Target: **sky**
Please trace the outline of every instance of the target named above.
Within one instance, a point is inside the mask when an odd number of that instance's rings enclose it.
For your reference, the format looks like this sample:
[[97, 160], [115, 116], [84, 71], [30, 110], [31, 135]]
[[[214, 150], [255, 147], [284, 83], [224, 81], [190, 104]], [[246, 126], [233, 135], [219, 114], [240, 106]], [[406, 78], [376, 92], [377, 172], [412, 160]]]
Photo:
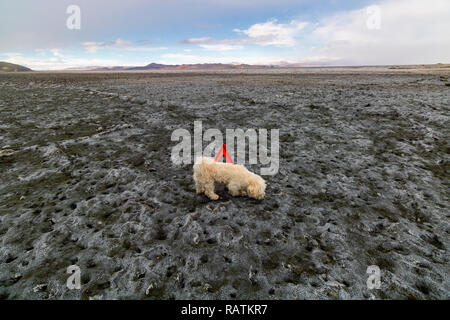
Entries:
[[376, 65], [450, 63], [450, 0], [442, 0], [234, 0], [129, 0], [125, 1], [109, 0], [41, 0], [37, 1], [16, 0], [12, 1], [0, 1], [0, 60], [20, 64], [36, 70], [58, 70], [75, 67], [98, 66], [143, 66], [152, 62], [168, 64], [209, 63], [232, 63], [265, 64], [296, 63], [307, 65]]

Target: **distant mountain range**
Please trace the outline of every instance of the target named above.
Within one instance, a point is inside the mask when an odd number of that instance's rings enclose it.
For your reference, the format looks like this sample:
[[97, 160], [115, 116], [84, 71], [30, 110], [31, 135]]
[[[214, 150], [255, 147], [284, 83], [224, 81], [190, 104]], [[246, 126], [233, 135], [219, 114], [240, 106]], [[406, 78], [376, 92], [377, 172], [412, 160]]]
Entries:
[[[317, 63], [313, 64], [307, 63], [294, 63], [282, 61], [278, 61], [270, 64], [251, 65], [247, 64], [232, 63], [228, 64], [216, 63], [192, 64], [166, 65], [168, 64], [151, 63], [145, 66], [114, 66], [110, 67], [96, 66], [77, 67], [62, 69], [58, 71], [101, 71], [105, 72], [112, 71], [144, 71], [159, 70], [163, 71], [172, 70], [220, 70], [253, 69], [287, 68], [321, 67], [334, 68], [341, 68], [345, 66], [335, 67], [324, 64]], [[424, 69], [434, 68], [445, 69], [450, 69], [450, 64], [437, 63], [439, 64], [417, 65], [393, 65], [377, 66], [377, 68], [382, 67], [390, 69]], [[0, 61], [0, 72], [28, 72], [33, 71], [32, 69], [19, 65], [2, 61]], [[366, 68], [372, 66], [348, 66], [344, 68]]]
[[235, 69], [254, 69], [267, 68], [270, 66], [262, 65], [234, 64], [211, 63], [199, 64], [192, 64], [170, 65], [154, 63], [151, 63], [145, 66], [124, 66], [102, 67], [96, 66], [73, 68], [69, 68], [65, 70], [93, 71], [136, 71], [159, 70], [212, 70]]
[[19, 65], [0, 61], [0, 72], [17, 72], [32, 71], [32, 70], [26, 67]]

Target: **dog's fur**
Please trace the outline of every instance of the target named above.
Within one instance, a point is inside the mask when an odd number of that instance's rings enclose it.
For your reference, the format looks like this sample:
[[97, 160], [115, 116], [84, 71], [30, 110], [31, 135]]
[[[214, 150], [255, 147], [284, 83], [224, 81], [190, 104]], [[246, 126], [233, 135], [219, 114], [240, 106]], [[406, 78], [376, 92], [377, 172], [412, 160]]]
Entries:
[[264, 180], [259, 176], [247, 170], [243, 165], [215, 162], [213, 158], [205, 157], [198, 157], [195, 162], [194, 167], [194, 179], [196, 186], [196, 190], [197, 194], [205, 193], [211, 200], [216, 200], [220, 197], [214, 192], [214, 182], [221, 183], [226, 185], [230, 194], [234, 196], [247, 196], [260, 200], [264, 198], [266, 185]]

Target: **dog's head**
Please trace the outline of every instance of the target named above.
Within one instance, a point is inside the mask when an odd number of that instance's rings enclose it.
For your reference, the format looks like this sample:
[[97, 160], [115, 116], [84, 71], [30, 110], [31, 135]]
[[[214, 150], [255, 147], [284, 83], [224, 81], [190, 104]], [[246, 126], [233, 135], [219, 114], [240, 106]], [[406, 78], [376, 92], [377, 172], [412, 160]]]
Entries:
[[264, 198], [266, 185], [264, 180], [260, 177], [256, 175], [255, 176], [251, 178], [247, 186], [247, 195], [251, 197], [260, 200]]

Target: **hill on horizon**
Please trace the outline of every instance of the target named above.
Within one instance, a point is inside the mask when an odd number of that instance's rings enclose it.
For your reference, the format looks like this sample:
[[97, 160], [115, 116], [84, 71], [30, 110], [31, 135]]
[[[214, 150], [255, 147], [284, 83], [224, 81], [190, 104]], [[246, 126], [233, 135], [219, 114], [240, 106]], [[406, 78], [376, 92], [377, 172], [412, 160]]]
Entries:
[[29, 68], [19, 65], [2, 61], [0, 61], [0, 72], [19, 72], [34, 71]]

